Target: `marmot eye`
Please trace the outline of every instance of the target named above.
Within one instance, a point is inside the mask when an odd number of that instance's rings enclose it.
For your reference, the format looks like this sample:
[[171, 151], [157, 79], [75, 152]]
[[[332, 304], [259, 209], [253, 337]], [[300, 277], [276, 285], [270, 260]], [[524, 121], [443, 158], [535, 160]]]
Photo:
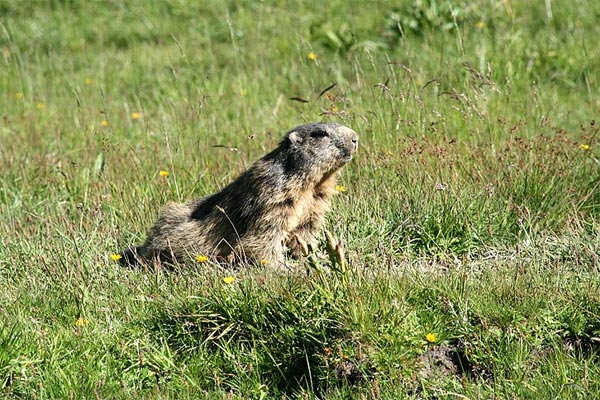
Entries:
[[327, 132], [325, 130], [321, 129], [315, 129], [315, 130], [311, 132], [311, 137], [318, 138], [329, 136]]

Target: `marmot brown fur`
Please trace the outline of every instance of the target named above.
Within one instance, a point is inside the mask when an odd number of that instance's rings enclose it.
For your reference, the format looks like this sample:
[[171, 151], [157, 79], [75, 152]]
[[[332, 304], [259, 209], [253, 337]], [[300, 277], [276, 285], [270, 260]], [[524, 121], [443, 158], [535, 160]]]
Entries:
[[336, 190], [336, 171], [350, 161], [358, 146], [358, 136], [352, 129], [336, 123], [313, 123], [295, 127], [287, 133], [277, 148], [256, 162], [244, 173], [218, 193], [186, 203], [168, 206], [150, 230], [143, 246], [130, 247], [123, 251], [121, 261], [122, 265], [133, 265], [154, 260], [171, 262], [202, 255], [215, 259], [240, 262], [266, 260], [267, 265], [283, 265], [286, 251], [300, 252], [299, 246], [304, 243], [314, 246], [332, 197]]

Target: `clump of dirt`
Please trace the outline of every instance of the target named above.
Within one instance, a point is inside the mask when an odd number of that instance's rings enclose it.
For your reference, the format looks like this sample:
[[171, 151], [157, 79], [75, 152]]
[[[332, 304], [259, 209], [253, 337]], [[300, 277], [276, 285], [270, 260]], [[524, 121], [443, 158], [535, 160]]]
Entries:
[[364, 373], [360, 371], [359, 367], [354, 363], [350, 361], [346, 360], [337, 364], [334, 368], [335, 375], [338, 381], [345, 381], [351, 384], [355, 384], [362, 380], [362, 379], [366, 377]]
[[459, 342], [458, 344], [439, 345], [433, 346], [419, 356], [418, 361], [419, 368], [418, 373], [421, 377], [427, 379], [434, 377], [465, 376], [472, 379], [488, 379], [492, 376], [491, 371], [480, 365], [472, 363], [467, 357], [465, 353], [465, 345]]

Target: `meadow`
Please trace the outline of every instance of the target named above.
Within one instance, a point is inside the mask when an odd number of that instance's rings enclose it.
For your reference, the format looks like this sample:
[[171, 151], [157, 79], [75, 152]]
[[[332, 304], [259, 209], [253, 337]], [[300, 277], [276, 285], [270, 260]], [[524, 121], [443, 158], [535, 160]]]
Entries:
[[[369, 1], [154, 1], [0, 0], [0, 395], [5, 398], [52, 399], [249, 398], [406, 399], [587, 399], [600, 397], [600, 63], [600, 2], [589, 0]], [[344, 264], [332, 256], [321, 261], [296, 260], [296, 269], [285, 274], [261, 265], [230, 270], [209, 260], [168, 270], [122, 269], [110, 256], [130, 244], [139, 243], [164, 205], [216, 192], [277, 144], [287, 130], [304, 122], [337, 121], [353, 128], [361, 136], [357, 157], [340, 172], [340, 189], [326, 226], [344, 250]]]

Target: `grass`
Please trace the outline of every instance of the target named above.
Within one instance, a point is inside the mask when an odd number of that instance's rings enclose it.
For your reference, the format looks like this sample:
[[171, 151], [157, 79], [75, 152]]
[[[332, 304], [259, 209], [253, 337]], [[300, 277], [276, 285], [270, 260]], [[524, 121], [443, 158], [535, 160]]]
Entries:
[[[0, 393], [8, 398], [594, 398], [600, 393], [598, 346], [600, 339], [600, 162], [598, 124], [600, 6], [594, 1], [510, 2], [375, 1], [289, 2], [145, 2], [13, 1], [0, 1], [0, 127]], [[338, 121], [354, 128], [362, 139], [358, 156], [340, 174], [344, 187], [328, 217], [328, 229], [343, 242], [348, 268], [300, 260], [297, 272], [281, 274], [259, 266], [231, 272], [208, 262], [170, 272], [120, 269], [109, 254], [140, 241], [164, 204], [216, 192], [276, 144], [284, 132], [300, 123], [317, 120]]]

